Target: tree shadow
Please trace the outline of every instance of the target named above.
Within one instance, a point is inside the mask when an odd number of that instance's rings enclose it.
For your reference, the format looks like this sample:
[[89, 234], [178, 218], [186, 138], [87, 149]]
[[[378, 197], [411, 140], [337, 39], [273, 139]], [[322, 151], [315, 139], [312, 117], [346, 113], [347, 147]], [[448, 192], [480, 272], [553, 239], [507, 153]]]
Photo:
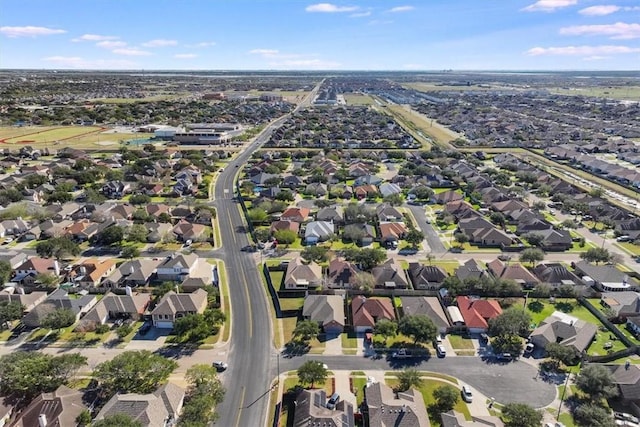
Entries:
[[306, 355], [311, 349], [310, 345], [306, 342], [291, 341], [285, 344], [285, 349], [281, 352], [285, 358], [293, 358], [293, 357]]
[[569, 302], [556, 302], [555, 307], [560, 311], [566, 313], [570, 313], [574, 310], [575, 306], [573, 303]]
[[154, 355], [155, 354], [165, 357], [165, 358], [176, 359], [193, 355], [198, 348], [198, 344], [189, 343], [185, 344], [172, 346], [164, 346], [154, 351]]
[[533, 312], [536, 313], [540, 313], [544, 309], [544, 305], [542, 302], [538, 301], [533, 301], [528, 304], [528, 308]]

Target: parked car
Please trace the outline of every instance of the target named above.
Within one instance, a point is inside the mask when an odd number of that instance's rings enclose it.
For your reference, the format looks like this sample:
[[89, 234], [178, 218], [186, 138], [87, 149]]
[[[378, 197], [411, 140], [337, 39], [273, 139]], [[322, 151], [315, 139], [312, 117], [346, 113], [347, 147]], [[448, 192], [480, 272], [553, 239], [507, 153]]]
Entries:
[[326, 407], [331, 410], [335, 409], [335, 408], [338, 403], [340, 399], [340, 397], [338, 393], [334, 393], [330, 398], [327, 403]]
[[534, 348], [535, 347], [533, 343], [527, 343], [525, 347], [524, 353], [527, 354], [529, 354], [533, 352]]
[[147, 334], [150, 330], [152, 326], [152, 324], [147, 322], [148, 323], [145, 323], [139, 328], [138, 333], [139, 335], [143, 336]]
[[510, 353], [500, 353], [496, 355], [496, 359], [500, 361], [508, 361], [506, 362], [513, 360], [513, 355]]
[[473, 399], [473, 396], [471, 391], [469, 387], [465, 385], [462, 388], [461, 393], [463, 400], [468, 403], [471, 403]]
[[511, 257], [510, 255], [502, 254], [500, 256], [499, 254], [497, 258], [501, 261], [508, 261], [512, 258]]
[[228, 367], [228, 364], [224, 362], [220, 361], [214, 361], [213, 363], [213, 367], [219, 372], [225, 371]]
[[444, 358], [446, 355], [446, 350], [444, 346], [442, 345], [437, 345], [436, 348], [437, 356], [441, 358]]
[[246, 252], [255, 252], [257, 251], [257, 247], [254, 245], [247, 245], [243, 247], [242, 246], [241, 251]]
[[640, 420], [636, 417], [631, 414], [627, 413], [619, 412], [614, 412], [614, 418], [618, 420], [621, 420], [628, 421], [632, 423], [640, 423]]

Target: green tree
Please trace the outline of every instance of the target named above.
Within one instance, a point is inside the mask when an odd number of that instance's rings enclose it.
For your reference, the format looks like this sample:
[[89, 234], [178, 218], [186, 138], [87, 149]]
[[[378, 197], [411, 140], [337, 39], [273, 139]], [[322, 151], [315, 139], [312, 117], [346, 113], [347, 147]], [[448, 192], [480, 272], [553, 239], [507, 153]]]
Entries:
[[504, 215], [500, 212], [493, 212], [490, 216], [490, 220], [492, 223], [497, 225], [501, 227], [504, 227], [506, 223], [506, 219]]
[[122, 340], [127, 336], [133, 331], [133, 327], [130, 325], [125, 323], [120, 326], [116, 329], [116, 333], [119, 339]]
[[309, 262], [313, 261], [318, 262], [324, 262], [327, 260], [327, 256], [328, 248], [321, 246], [307, 246], [302, 250], [300, 255], [304, 259]]
[[383, 200], [386, 203], [388, 203], [393, 206], [399, 206], [403, 204], [404, 200], [403, 196], [401, 194], [395, 193], [397, 194], [391, 194], [387, 196], [384, 197]]
[[2, 301], [0, 304], [0, 328], [4, 329], [7, 325], [8, 322], [22, 318], [24, 311], [24, 307], [19, 302], [15, 301]]
[[156, 302], [157, 302], [166, 294], [171, 291], [175, 290], [176, 282], [166, 281], [160, 284], [160, 285], [153, 287], [152, 291], [152, 295], [154, 296]]
[[297, 323], [293, 332], [293, 337], [298, 338], [305, 342], [307, 342], [315, 338], [319, 335], [320, 329], [318, 323], [312, 320], [302, 320]]
[[186, 373], [185, 378], [189, 384], [182, 414], [179, 420], [179, 425], [192, 427], [196, 426], [200, 426], [204, 427], [215, 420], [215, 414], [212, 409], [221, 402], [225, 394], [225, 390], [217, 376], [217, 372], [211, 365], [197, 364], [188, 369]]
[[359, 265], [364, 270], [370, 270], [387, 259], [386, 252], [380, 248], [365, 248], [361, 249], [357, 248], [348, 248], [343, 251], [345, 259], [352, 261]]
[[132, 205], [145, 205], [151, 203], [151, 197], [147, 195], [143, 194], [136, 194], [130, 196], [129, 201]]
[[458, 233], [454, 233], [454, 238], [456, 242], [457, 242], [459, 247], [463, 247], [465, 243], [469, 242], [470, 239], [469, 238], [466, 234], [461, 232], [456, 232]]
[[78, 256], [80, 253], [80, 248], [78, 244], [65, 237], [56, 237], [44, 241], [38, 242], [36, 246], [36, 251], [39, 256], [47, 258], [53, 257], [57, 259], [62, 259], [68, 256]]
[[68, 354], [57, 356], [36, 352], [14, 352], [0, 357], [0, 391], [5, 395], [17, 394], [26, 398], [27, 400], [43, 392], [51, 392], [67, 382], [76, 372], [80, 368], [87, 364], [87, 358], [77, 353]]
[[196, 314], [191, 314], [175, 320], [173, 329], [176, 336], [179, 340], [195, 342], [200, 341], [208, 337], [212, 331], [212, 325], [208, 324], [203, 314], [195, 313]]
[[152, 353], [146, 350], [140, 351], [126, 351], [116, 356], [111, 360], [103, 362], [96, 367], [93, 373], [94, 378], [98, 381], [105, 393], [109, 397], [118, 392], [123, 393], [139, 393], [143, 394], [150, 393], [156, 390], [159, 384], [164, 383], [177, 366], [177, 362]]
[[255, 228], [254, 233], [255, 239], [259, 242], [266, 242], [270, 239], [271, 235], [271, 231], [267, 228]]
[[76, 320], [75, 314], [72, 310], [68, 309], [58, 309], [48, 314], [47, 314], [41, 322], [41, 326], [45, 328], [58, 330], [72, 325]]
[[267, 212], [263, 209], [257, 208], [253, 208], [248, 210], [247, 214], [248, 218], [251, 222], [255, 224], [259, 224], [264, 222], [267, 220], [268, 216]]
[[506, 427], [538, 427], [541, 425], [543, 416], [541, 412], [526, 404], [520, 403], [513, 403], [513, 402], [505, 405], [502, 409], [502, 417]]
[[582, 368], [576, 379], [576, 386], [583, 392], [588, 395], [594, 400], [611, 397], [617, 394], [617, 391], [611, 371], [604, 366], [596, 364], [590, 364], [583, 368]]
[[398, 387], [398, 391], [404, 391], [408, 390], [413, 387], [418, 388], [420, 387], [423, 381], [419, 373], [416, 369], [408, 368], [398, 372], [397, 377], [399, 382]]
[[140, 256], [140, 251], [137, 247], [133, 246], [127, 246], [123, 248], [121, 252], [121, 256], [124, 258], [131, 259], [136, 258]]
[[299, 381], [302, 385], [309, 384], [313, 388], [316, 383], [321, 384], [325, 383], [328, 375], [328, 371], [324, 364], [318, 361], [311, 360], [306, 362], [299, 367], [297, 371]]
[[377, 321], [374, 327], [374, 334], [382, 336], [384, 339], [384, 344], [386, 347], [387, 339], [390, 337], [396, 336], [398, 327], [398, 324], [394, 321], [386, 319], [381, 319]]
[[597, 264], [601, 262], [605, 263], [610, 261], [612, 257], [611, 253], [607, 249], [600, 247], [591, 248], [584, 252], [580, 254], [580, 258], [581, 258], [589, 262], [592, 262]]
[[91, 412], [88, 410], [83, 410], [76, 418], [76, 423], [77, 423], [81, 426], [87, 426], [91, 423], [92, 419]]
[[520, 255], [520, 262], [529, 262], [533, 267], [538, 262], [544, 260], [544, 253], [541, 249], [537, 248], [528, 248], [524, 249]]
[[426, 343], [435, 339], [437, 335], [437, 328], [431, 319], [425, 315], [406, 315], [399, 321], [398, 329], [403, 335], [411, 337], [414, 339], [414, 343]]
[[295, 242], [298, 236], [294, 231], [290, 230], [279, 230], [274, 233], [274, 236], [278, 243], [279, 244], [289, 245]]
[[407, 233], [405, 237], [405, 241], [410, 244], [413, 248], [417, 248], [422, 241], [423, 241], [425, 237], [423, 232], [419, 230], [414, 228], [415, 229], [412, 229]]
[[147, 237], [149, 233], [148, 229], [142, 224], [132, 224], [128, 229], [126, 235], [126, 240], [131, 242], [135, 242], [146, 243], [147, 241]]
[[578, 425], [593, 427], [610, 427], [615, 425], [611, 412], [607, 409], [594, 403], [584, 403], [578, 406], [577, 406], [574, 412], [574, 418]]
[[563, 228], [570, 229], [574, 229], [578, 228], [578, 224], [572, 219], [566, 219], [560, 224]]
[[529, 232], [522, 236], [523, 239], [528, 242], [531, 246], [535, 246], [537, 247], [541, 245], [544, 240], [544, 236], [542, 234], [534, 232]]
[[529, 312], [519, 307], [510, 307], [502, 312], [498, 317], [489, 320], [489, 330], [492, 335], [518, 335], [524, 337], [528, 336], [531, 323], [532, 320]]
[[133, 419], [128, 415], [123, 413], [119, 413], [108, 416], [91, 424], [92, 427], [143, 427], [141, 422], [137, 421]]
[[4, 283], [8, 282], [11, 277], [11, 276], [13, 269], [8, 261], [2, 260], [0, 260], [0, 286], [4, 285]]
[[36, 282], [47, 287], [56, 287], [53, 285], [57, 285], [60, 279], [58, 277], [53, 274], [45, 273], [38, 273], [35, 278]]
[[440, 386], [434, 390], [433, 395], [437, 407], [440, 413], [445, 412], [452, 410], [458, 401], [460, 393], [459, 390], [452, 386], [448, 385]]
[[119, 245], [124, 238], [124, 231], [122, 227], [115, 225], [111, 225], [106, 228], [100, 232], [97, 236], [97, 241], [104, 245]]
[[557, 363], [561, 363], [569, 366], [574, 365], [578, 362], [579, 358], [578, 352], [573, 348], [568, 346], [564, 346], [560, 344], [553, 342], [549, 342], [545, 347], [546, 355]]
[[491, 340], [491, 344], [493, 349], [495, 353], [508, 353], [512, 355], [519, 355], [522, 351], [523, 347], [522, 340], [519, 335], [511, 334], [503, 334], [495, 337]]

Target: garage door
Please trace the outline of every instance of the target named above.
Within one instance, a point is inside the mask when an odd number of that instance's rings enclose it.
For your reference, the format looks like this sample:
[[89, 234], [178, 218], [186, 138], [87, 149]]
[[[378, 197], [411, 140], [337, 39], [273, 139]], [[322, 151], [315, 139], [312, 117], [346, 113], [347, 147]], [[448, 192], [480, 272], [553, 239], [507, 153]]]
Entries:
[[159, 321], [154, 325], [158, 328], [172, 329], [173, 327], [173, 322], [169, 321]]

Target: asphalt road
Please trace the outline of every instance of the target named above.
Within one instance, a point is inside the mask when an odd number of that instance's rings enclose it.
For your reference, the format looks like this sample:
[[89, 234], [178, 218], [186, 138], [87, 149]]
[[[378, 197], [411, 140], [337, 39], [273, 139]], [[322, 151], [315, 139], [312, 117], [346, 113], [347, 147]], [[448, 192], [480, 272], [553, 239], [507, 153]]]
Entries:
[[333, 369], [357, 371], [368, 370], [381, 370], [388, 371], [410, 367], [423, 371], [428, 371], [442, 373], [455, 377], [472, 386], [485, 396], [494, 398], [501, 404], [513, 402], [526, 403], [534, 407], [539, 408], [546, 406], [553, 402], [556, 396], [556, 385], [562, 382], [563, 378], [558, 378], [555, 384], [550, 380], [544, 380], [537, 375], [537, 368], [522, 361], [515, 361], [508, 363], [495, 363], [492, 359], [484, 360], [479, 357], [455, 357], [420, 359], [409, 359], [397, 361], [392, 361], [384, 359], [371, 359], [360, 356], [318, 356], [314, 355], [289, 358], [280, 358], [280, 365], [281, 371], [295, 370], [303, 363], [308, 360], [318, 360], [328, 365], [329, 370]]
[[[272, 122], [246, 149], [227, 165], [217, 178], [213, 204], [217, 209], [217, 216], [222, 242], [222, 248], [216, 252], [217, 257], [225, 262], [229, 286], [231, 310], [231, 333], [229, 353], [227, 359], [229, 367], [225, 374], [227, 390], [224, 400], [217, 408], [219, 417], [215, 424], [226, 427], [239, 426], [259, 426], [264, 425], [266, 417], [275, 358], [275, 350], [272, 345], [273, 327], [271, 323], [267, 297], [253, 256], [240, 250], [249, 243], [240, 206], [234, 199], [234, 183], [238, 172], [254, 151], [267, 141], [272, 132], [284, 123], [289, 114]], [[297, 107], [295, 111], [306, 105], [320, 87], [319, 83], [305, 101]]]
[[418, 228], [423, 232], [431, 253], [434, 255], [445, 254], [447, 250], [442, 243], [437, 232], [432, 225], [426, 223], [427, 220], [424, 206], [407, 204], [404, 204], [403, 207], [408, 208], [413, 215], [417, 223]]

